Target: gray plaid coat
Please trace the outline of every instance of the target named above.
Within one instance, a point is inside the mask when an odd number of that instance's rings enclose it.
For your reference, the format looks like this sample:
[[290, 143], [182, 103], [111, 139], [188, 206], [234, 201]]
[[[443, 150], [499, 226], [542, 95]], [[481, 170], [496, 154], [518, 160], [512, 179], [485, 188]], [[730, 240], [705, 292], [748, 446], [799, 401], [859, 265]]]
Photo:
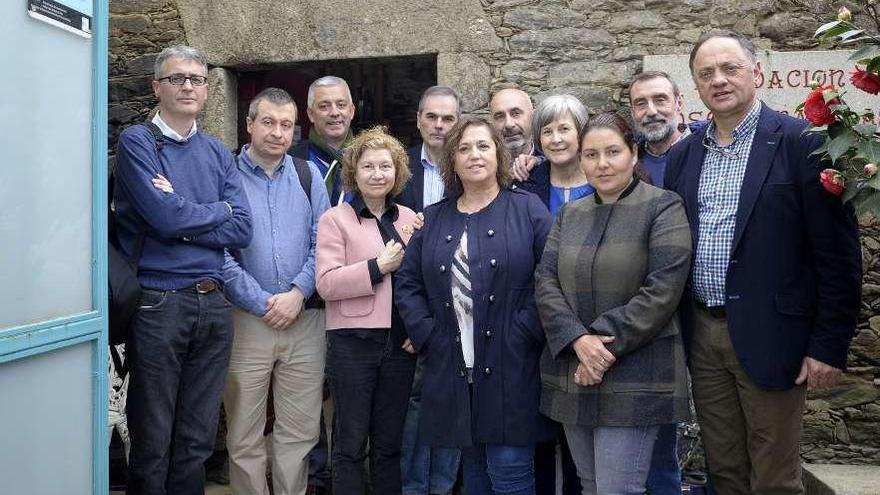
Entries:
[[[671, 423], [689, 419], [686, 367], [679, 322], [676, 310], [688, 277], [692, 250], [690, 230], [681, 199], [675, 194], [636, 180], [614, 204], [602, 204], [596, 194], [567, 204], [558, 212], [535, 276], [537, 307], [548, 340], [541, 359], [542, 394], [541, 412], [561, 423], [594, 426], [633, 426]], [[579, 363], [570, 343], [585, 333], [614, 336], [616, 340], [607, 346], [617, 359], [599, 385], [587, 387], [575, 385], [573, 375]]]

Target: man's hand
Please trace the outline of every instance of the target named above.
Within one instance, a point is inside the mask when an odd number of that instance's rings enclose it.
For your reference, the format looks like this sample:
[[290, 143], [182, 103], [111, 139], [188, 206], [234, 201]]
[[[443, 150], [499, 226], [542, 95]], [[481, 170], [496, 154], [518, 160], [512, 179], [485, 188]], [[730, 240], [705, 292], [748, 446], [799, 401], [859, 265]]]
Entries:
[[304, 297], [298, 288], [294, 287], [293, 289], [287, 292], [273, 295], [267, 301], [267, 312], [262, 318], [265, 323], [271, 327], [280, 330], [286, 328], [296, 320], [303, 309]]
[[166, 178], [160, 174], [157, 174], [157, 177], [152, 179], [152, 183], [154, 187], [167, 193], [174, 193], [173, 187], [170, 181]]
[[805, 357], [799, 374], [795, 381], [795, 385], [800, 385], [806, 382], [809, 389], [818, 389], [834, 386], [843, 372], [841, 370], [810, 357]]
[[538, 158], [532, 155], [526, 154], [520, 154], [519, 156], [515, 157], [511, 165], [511, 172], [514, 179], [521, 182], [528, 180], [531, 171], [538, 163]]
[[403, 245], [393, 240], [389, 240], [382, 252], [376, 259], [379, 270], [383, 275], [396, 271], [400, 266], [403, 259], [404, 252]]
[[405, 351], [410, 354], [414, 354], [417, 352], [416, 351], [411, 342], [409, 338], [407, 338], [400, 347]]

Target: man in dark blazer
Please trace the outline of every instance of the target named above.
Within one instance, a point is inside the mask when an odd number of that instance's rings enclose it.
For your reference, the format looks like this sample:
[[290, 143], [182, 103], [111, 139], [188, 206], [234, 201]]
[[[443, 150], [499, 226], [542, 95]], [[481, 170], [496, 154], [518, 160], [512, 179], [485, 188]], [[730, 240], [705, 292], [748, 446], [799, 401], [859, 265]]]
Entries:
[[833, 385], [843, 370], [860, 306], [861, 259], [857, 227], [852, 208], [820, 187], [818, 157], [809, 155], [822, 143], [819, 137], [801, 134], [807, 123], [773, 111], [756, 98], [756, 84], [762, 72], [753, 43], [738, 32], [710, 32], [700, 37], [690, 55], [690, 67], [701, 99], [712, 113], [712, 121], [670, 150], [665, 184], [684, 198], [695, 245], [694, 264], [685, 298], [683, 330], [689, 353], [695, 402], [712, 478], [718, 494], [802, 494], [799, 448], [806, 389]]
[[444, 189], [439, 167], [446, 135], [457, 122], [460, 116], [460, 98], [454, 89], [444, 86], [431, 86], [421, 96], [417, 113], [417, 125], [423, 142], [408, 149], [409, 164], [412, 174], [411, 178], [405, 189], [394, 201], [405, 206], [419, 213], [429, 205], [435, 203], [444, 197]]
[[[408, 149], [411, 178], [404, 190], [394, 201], [421, 213], [426, 207], [439, 201], [446, 195], [439, 167], [446, 135], [458, 121], [460, 116], [460, 100], [456, 91], [446, 86], [432, 86], [422, 94], [417, 111], [417, 126], [423, 142]], [[444, 494], [451, 493], [456, 482], [461, 454], [458, 449], [428, 447], [418, 442], [417, 433], [421, 400], [422, 365], [420, 360], [416, 371], [405, 425], [401, 456], [403, 467], [403, 495], [429, 494]]]

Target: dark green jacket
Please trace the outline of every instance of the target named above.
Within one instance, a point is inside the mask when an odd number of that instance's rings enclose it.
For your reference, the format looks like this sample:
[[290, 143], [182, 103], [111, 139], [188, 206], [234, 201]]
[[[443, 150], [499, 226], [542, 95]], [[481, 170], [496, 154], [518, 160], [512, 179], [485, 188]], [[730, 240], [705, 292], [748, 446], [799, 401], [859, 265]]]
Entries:
[[[536, 295], [539, 314], [548, 340], [541, 359], [542, 391], [541, 412], [562, 423], [596, 426], [633, 426], [671, 423], [689, 418], [688, 392], [685, 359], [676, 310], [688, 277], [692, 252], [690, 231], [681, 199], [674, 193], [637, 181], [614, 204], [602, 204], [596, 194], [567, 204], [557, 215], [536, 274]], [[613, 335], [616, 340], [607, 346], [617, 359], [599, 385], [586, 387], [575, 384], [573, 376], [579, 362], [570, 344], [583, 334]]]

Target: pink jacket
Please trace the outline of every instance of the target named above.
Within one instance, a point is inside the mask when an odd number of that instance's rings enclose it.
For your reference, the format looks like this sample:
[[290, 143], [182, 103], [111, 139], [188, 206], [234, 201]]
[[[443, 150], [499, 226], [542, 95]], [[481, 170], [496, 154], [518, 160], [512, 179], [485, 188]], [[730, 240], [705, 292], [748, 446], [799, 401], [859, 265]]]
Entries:
[[[326, 302], [326, 326], [328, 330], [344, 328], [391, 328], [392, 284], [390, 275], [385, 275], [381, 283], [372, 286], [367, 262], [381, 253], [385, 247], [375, 219], [361, 218], [347, 202], [326, 211], [319, 221], [317, 236], [316, 259], [316, 285], [318, 293]], [[398, 205], [398, 218], [394, 225], [404, 242], [408, 243], [411, 236], [411, 229], [404, 229], [404, 225], [412, 225], [416, 215], [411, 209]]]

